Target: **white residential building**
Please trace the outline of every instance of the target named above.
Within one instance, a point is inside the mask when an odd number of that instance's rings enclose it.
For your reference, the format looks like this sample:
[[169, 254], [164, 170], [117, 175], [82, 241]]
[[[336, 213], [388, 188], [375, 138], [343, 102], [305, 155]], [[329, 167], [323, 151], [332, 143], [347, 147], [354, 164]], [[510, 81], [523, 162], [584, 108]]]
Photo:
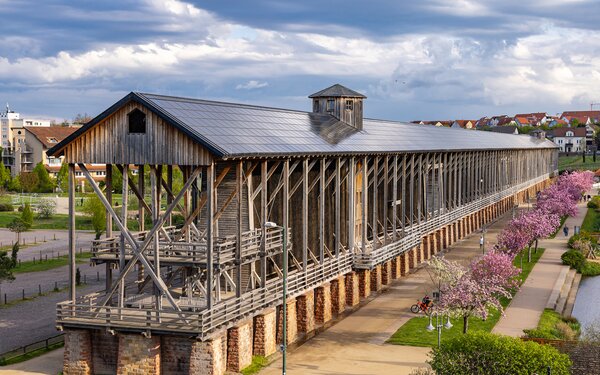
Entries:
[[555, 144], [559, 146], [561, 152], [568, 152], [566, 153], [575, 152], [583, 152], [586, 148], [586, 127], [574, 128], [564, 127], [562, 128], [557, 128], [553, 130], [553, 140]]

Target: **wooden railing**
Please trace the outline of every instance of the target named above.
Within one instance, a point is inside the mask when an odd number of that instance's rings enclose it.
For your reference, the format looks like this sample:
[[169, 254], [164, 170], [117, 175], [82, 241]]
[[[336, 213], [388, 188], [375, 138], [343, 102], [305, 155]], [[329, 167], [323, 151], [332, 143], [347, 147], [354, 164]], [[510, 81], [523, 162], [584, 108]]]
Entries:
[[[367, 247], [367, 252], [363, 253], [361, 248], [357, 246], [354, 251], [354, 262], [353, 267], [357, 269], [370, 269], [411, 249], [420, 244], [423, 237], [474, 212], [478, 211], [505, 198], [513, 195], [537, 183], [544, 181], [551, 176], [547, 174], [481, 198], [444, 213], [440, 215], [405, 228], [403, 238], [401, 229], [397, 229], [397, 234], [402, 237], [397, 241], [373, 250], [372, 241]], [[379, 240], [382, 241], [383, 235]]]
[[[158, 254], [164, 264], [173, 263], [207, 264], [207, 248], [205, 238], [196, 242], [172, 241], [166, 241], [162, 235], [158, 245]], [[237, 237], [233, 235], [224, 237], [218, 237], [214, 239], [213, 264], [217, 267], [224, 269], [234, 264], [236, 260]], [[262, 230], [256, 229], [242, 233], [240, 261], [244, 263], [255, 261], [260, 257], [262, 238]], [[119, 239], [116, 237], [108, 239], [94, 241], [92, 248], [92, 261], [119, 260]], [[283, 239], [283, 231], [279, 227], [267, 230], [266, 241], [266, 252], [268, 257], [281, 251]], [[155, 250], [152, 242], [144, 252], [152, 262]], [[130, 258], [135, 254], [129, 245], [125, 243], [125, 257]], [[136, 241], [145, 239], [146, 232], [136, 234]], [[170, 234], [176, 234], [178, 230], [169, 227]], [[291, 242], [291, 232], [288, 230], [288, 242]]]

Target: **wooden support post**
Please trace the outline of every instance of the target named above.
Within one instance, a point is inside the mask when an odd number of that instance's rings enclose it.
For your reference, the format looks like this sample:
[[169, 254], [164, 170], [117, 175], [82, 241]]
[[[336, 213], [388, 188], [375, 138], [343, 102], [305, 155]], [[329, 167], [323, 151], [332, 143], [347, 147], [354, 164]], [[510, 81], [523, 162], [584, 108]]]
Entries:
[[[167, 169], [167, 186], [170, 193], [168, 194], [167, 195], [167, 205], [169, 205], [172, 203], [173, 199], [172, 193], [173, 189], [173, 166], [168, 164]], [[167, 226], [172, 226], [172, 215], [169, 215], [167, 222]], [[158, 177], [162, 179], [162, 175]]]
[[[112, 197], [112, 191], [113, 187], [112, 178], [113, 177], [112, 170], [112, 164], [106, 164], [105, 195], [108, 202], [112, 206], [113, 202]], [[106, 238], [112, 237], [112, 217], [107, 211], [106, 216]]]
[[76, 299], [76, 237], [75, 214], [75, 164], [68, 164], [69, 204], [69, 277], [70, 285], [69, 292], [69, 296], [72, 303], [75, 303]]
[[[210, 309], [213, 305], [213, 282], [214, 264], [213, 260], [214, 232], [214, 224], [213, 220], [215, 209], [214, 175], [214, 164], [211, 162], [209, 166], [206, 167], [207, 204], [207, 229], [206, 233], [207, 253], [207, 277], [206, 281], [207, 301], [207, 308]], [[262, 281], [264, 282], [264, 277]]]
[[355, 172], [355, 158], [351, 157], [348, 161], [347, 193], [348, 201], [348, 248], [351, 253], [354, 253], [355, 237]]
[[[145, 211], [142, 202], [145, 196], [145, 182], [144, 165], [138, 165], [138, 191], [140, 195], [138, 198], [139, 203], [138, 204], [138, 213], [139, 231], [145, 231]], [[154, 214], [153, 217], [154, 219]]]
[[241, 241], [242, 233], [243, 209], [243, 161], [238, 161], [236, 168], [236, 174], [237, 192], [238, 190], [237, 199], [237, 220], [236, 247], [236, 297], [240, 297], [242, 294], [242, 279], [241, 275], [242, 271], [241, 256], [241, 249], [242, 245]]
[[268, 212], [267, 201], [268, 197], [267, 192], [267, 183], [268, 179], [267, 160], [261, 162], [261, 211], [261, 224], [262, 238], [263, 240], [261, 246], [260, 273], [260, 277], [261, 287], [266, 287], [267, 262], [266, 251], [266, 229], [265, 224], [268, 220]]
[[319, 203], [318, 222], [319, 244], [319, 260], [320, 264], [323, 264], [325, 260], [325, 253], [324, 249], [325, 245], [325, 234], [324, 230], [325, 224], [325, 158], [320, 159], [319, 178]]
[[388, 210], [389, 200], [388, 196], [389, 174], [389, 156], [386, 155], [384, 158], [384, 177], [383, 186], [383, 202], [382, 200], [383, 208], [383, 216], [382, 220], [383, 228], [383, 237], [384, 245], [388, 244]]
[[302, 255], [303, 269], [306, 275], [307, 272], [308, 252], [308, 228], [309, 224], [308, 211], [309, 187], [309, 160], [304, 158], [303, 163], [302, 175], [303, 173], [302, 182]]
[[362, 202], [362, 219], [361, 217], [362, 225], [362, 232], [361, 236], [362, 240], [362, 251], [364, 254], [367, 253], [367, 227], [368, 221], [367, 217], [368, 199], [368, 160], [366, 156], [363, 158], [362, 175], [362, 194], [361, 198]]
[[378, 171], [379, 157], [375, 156], [373, 159], [373, 179], [372, 208], [372, 249], [374, 250], [379, 247], [378, 238], [378, 176]]
[[394, 243], [397, 239], [397, 235], [398, 221], [397, 217], [398, 195], [398, 186], [397, 182], [398, 178], [398, 155], [395, 155], [393, 161], [393, 165], [392, 198], [392, 219], [393, 217], [392, 223], [393, 227], [392, 236], [392, 240]]
[[341, 237], [341, 196], [340, 198], [341, 190], [341, 162], [340, 158], [336, 158], [335, 163], [335, 195], [334, 199], [335, 211], [334, 215], [335, 219], [334, 225], [335, 227], [334, 232], [334, 245], [335, 257], [338, 258], [339, 257]]

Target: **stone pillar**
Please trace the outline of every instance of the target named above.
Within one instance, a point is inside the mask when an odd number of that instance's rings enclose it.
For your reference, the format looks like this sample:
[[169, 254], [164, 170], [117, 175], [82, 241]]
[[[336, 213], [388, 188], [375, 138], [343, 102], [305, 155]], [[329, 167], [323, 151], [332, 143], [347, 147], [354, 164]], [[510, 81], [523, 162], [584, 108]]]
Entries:
[[151, 338], [147, 338], [140, 334], [131, 334], [119, 333], [119, 350], [117, 364], [117, 374], [121, 375], [136, 374], [160, 374], [161, 366], [160, 351], [161, 353], [160, 340], [160, 336], [153, 335]]
[[[287, 307], [286, 315], [287, 315], [286, 325], [287, 343], [288, 345], [296, 341], [298, 332], [297, 327], [296, 300], [293, 298], [289, 298], [286, 303]], [[282, 343], [283, 339], [283, 310], [281, 305], [277, 307], [279, 317], [278, 321], [277, 334], [277, 343]]]
[[408, 251], [409, 257], [409, 269], [414, 269], [416, 266], [417, 262], [417, 258], [416, 254], [417, 252], [417, 248], [413, 248]]
[[352, 271], [345, 275], [346, 299], [346, 305], [353, 307], [359, 304], [360, 302], [359, 276], [356, 272]]
[[346, 294], [345, 277], [341, 276], [331, 281], [331, 289], [332, 309], [332, 313], [338, 315], [342, 313], [345, 309], [346, 301]]
[[416, 264], [420, 264], [422, 262], [423, 258], [423, 240], [421, 240], [421, 244], [416, 247]]
[[315, 289], [315, 319], [318, 324], [324, 324], [331, 320], [332, 316], [332, 311], [331, 290], [330, 283], [326, 283]]
[[398, 257], [393, 258], [391, 262], [391, 276], [393, 280], [400, 278], [402, 273], [401, 272], [401, 256], [396, 256]]
[[437, 244], [436, 235], [435, 233], [430, 235], [430, 256], [432, 256], [436, 254], [438, 250], [437, 249]]
[[248, 366], [252, 363], [253, 337], [253, 327], [252, 320], [246, 320], [239, 323], [234, 327], [228, 329], [227, 336], [227, 371], [239, 372]]
[[[90, 330], [90, 335], [92, 358], [92, 368], [94, 373], [101, 374], [113, 374], [117, 372], [117, 363], [119, 348], [119, 337], [110, 333], [103, 329], [99, 329], [97, 330]], [[165, 358], [161, 352], [161, 359], [164, 367]], [[185, 361], [189, 360], [189, 355], [185, 357]], [[175, 336], [162, 336], [161, 339], [165, 337], [177, 337]]]
[[371, 274], [370, 270], [366, 269], [362, 269], [358, 271], [359, 277], [359, 294], [361, 298], [365, 298], [369, 296], [371, 293], [370, 287], [371, 283], [370, 282]]
[[[197, 341], [192, 344], [190, 356], [189, 369], [189, 374], [225, 375], [227, 364], [227, 339], [224, 334], [207, 341]], [[138, 372], [135, 374], [145, 374], [145, 372]]]
[[373, 291], [377, 292], [381, 290], [382, 286], [382, 268], [381, 264], [376, 266], [371, 270], [370, 281], [371, 285], [370, 286], [370, 290]]
[[436, 253], [442, 250], [443, 249], [442, 244], [442, 234], [441, 230], [437, 230], [435, 233], [436, 251]]
[[403, 276], [407, 275], [410, 271], [410, 251], [407, 251], [401, 254], [401, 276]]
[[388, 285], [391, 283], [392, 277], [392, 260], [387, 260], [382, 266], [382, 284], [384, 285]]
[[67, 329], [64, 338], [63, 373], [66, 375], [87, 375], [93, 373], [92, 362], [92, 346], [89, 330], [75, 330]]
[[274, 308], [269, 308], [271, 309], [264, 310], [261, 314], [254, 317], [254, 347], [253, 354], [261, 356], [269, 356], [277, 351], [276, 336], [277, 327], [276, 324], [276, 312]]
[[303, 333], [308, 333], [314, 330], [315, 326], [315, 315], [314, 292], [315, 291], [311, 290], [306, 293], [302, 295], [297, 297], [296, 301], [297, 315], [297, 324], [298, 332]]

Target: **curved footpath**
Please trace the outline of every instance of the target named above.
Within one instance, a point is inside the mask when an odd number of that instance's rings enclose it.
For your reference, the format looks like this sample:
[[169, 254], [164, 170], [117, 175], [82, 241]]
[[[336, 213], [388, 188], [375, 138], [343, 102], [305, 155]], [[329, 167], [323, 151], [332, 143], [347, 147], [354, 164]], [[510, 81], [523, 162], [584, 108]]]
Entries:
[[[546, 306], [561, 272], [563, 266], [560, 258], [563, 252], [567, 250], [567, 243], [569, 236], [565, 237], [561, 228], [554, 239], [547, 239], [539, 241], [539, 246], [545, 248], [545, 252], [534, 267], [526, 280], [501, 318], [492, 331], [493, 333], [502, 334], [514, 337], [520, 337], [524, 335], [523, 330], [536, 328], [542, 313]], [[572, 235], [574, 226], [581, 226], [587, 211], [587, 202], [580, 202], [578, 206], [579, 211], [577, 216], [568, 218], [564, 224], [569, 227], [569, 235]]]
[[[433, 289], [432, 281], [425, 269], [419, 268], [413, 273], [395, 281], [379, 296], [332, 327], [321, 333], [303, 345], [288, 353], [287, 364], [287, 374], [349, 374], [353, 375], [380, 374], [408, 374], [417, 367], [426, 367], [425, 362], [428, 358], [429, 348], [385, 344], [385, 342], [398, 328], [415, 315], [408, 311], [411, 305]], [[454, 244], [445, 255], [448, 259], [466, 264], [474, 257], [480, 255], [479, 242], [480, 232], [473, 232], [470, 236]], [[488, 226], [486, 241], [488, 247], [496, 242], [496, 236], [512, 216], [510, 211], [494, 223]], [[260, 375], [270, 375], [281, 374], [281, 360], [277, 360], [261, 371]]]

